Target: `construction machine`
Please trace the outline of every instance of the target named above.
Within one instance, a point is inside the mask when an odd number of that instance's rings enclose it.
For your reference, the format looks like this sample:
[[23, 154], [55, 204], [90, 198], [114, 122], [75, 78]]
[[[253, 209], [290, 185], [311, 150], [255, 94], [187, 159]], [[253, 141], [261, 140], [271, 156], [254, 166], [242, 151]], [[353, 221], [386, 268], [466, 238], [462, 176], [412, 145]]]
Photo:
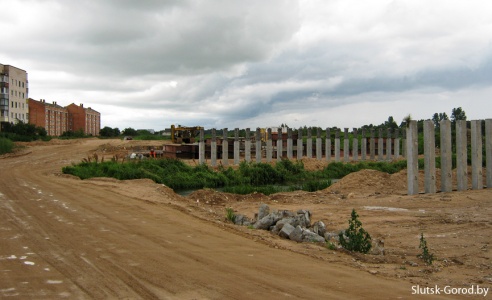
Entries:
[[183, 127], [179, 125], [177, 127], [173, 125], [171, 125], [171, 137], [172, 143], [176, 144], [180, 144], [184, 143], [188, 144], [191, 143], [195, 143], [195, 141], [196, 137], [200, 134], [200, 130], [204, 128], [199, 126], [191, 127]]

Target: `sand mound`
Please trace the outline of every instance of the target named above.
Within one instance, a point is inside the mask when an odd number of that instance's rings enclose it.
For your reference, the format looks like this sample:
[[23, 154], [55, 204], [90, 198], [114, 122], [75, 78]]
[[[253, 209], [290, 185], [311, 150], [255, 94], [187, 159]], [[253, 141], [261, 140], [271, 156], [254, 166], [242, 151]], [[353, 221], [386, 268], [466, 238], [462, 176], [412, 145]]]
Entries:
[[366, 169], [349, 174], [328, 188], [323, 190], [332, 193], [337, 193], [348, 194], [353, 193], [366, 195], [371, 194], [402, 194], [406, 193], [407, 186], [406, 179], [406, 171], [402, 171], [393, 175], [375, 170]]

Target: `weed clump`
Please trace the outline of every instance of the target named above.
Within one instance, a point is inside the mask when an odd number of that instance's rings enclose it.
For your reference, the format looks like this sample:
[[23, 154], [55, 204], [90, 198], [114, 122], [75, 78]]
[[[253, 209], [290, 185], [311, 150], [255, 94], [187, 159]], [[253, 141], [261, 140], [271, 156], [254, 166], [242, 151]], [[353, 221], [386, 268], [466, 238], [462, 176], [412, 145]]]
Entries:
[[229, 207], [229, 208], [224, 209], [226, 210], [226, 219], [232, 222], [233, 223], [235, 222], [236, 216], [233, 209]]
[[424, 237], [422, 232], [421, 234], [419, 248], [422, 249], [422, 253], [417, 256], [418, 257], [422, 259], [427, 265], [431, 265], [433, 262], [435, 258], [433, 254], [429, 252], [429, 250], [427, 246], [427, 242]]
[[349, 222], [349, 228], [343, 232], [339, 233], [339, 241], [341, 246], [346, 249], [350, 251], [354, 251], [364, 253], [368, 253], [372, 246], [371, 241], [371, 235], [362, 228], [362, 224], [357, 217], [359, 217], [354, 208], [351, 214], [351, 219], [347, 222]]

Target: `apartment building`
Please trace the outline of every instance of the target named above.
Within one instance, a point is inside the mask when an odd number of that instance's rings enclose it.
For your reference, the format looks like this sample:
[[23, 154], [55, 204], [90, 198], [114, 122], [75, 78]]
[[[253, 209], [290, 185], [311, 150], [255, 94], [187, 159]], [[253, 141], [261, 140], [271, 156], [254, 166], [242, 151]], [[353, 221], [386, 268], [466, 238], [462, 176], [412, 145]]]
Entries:
[[77, 105], [73, 103], [69, 105], [68, 104], [67, 108], [69, 115], [69, 129], [72, 131], [76, 131], [82, 129], [85, 134], [97, 136], [99, 135], [100, 127], [101, 122], [100, 113], [94, 110], [90, 107], [84, 108], [83, 104]]
[[47, 132], [48, 136], [59, 136], [65, 132], [69, 130], [69, 117], [68, 110], [64, 107], [57, 104], [57, 102], [47, 103], [45, 99], [35, 100], [30, 98], [28, 99], [29, 113], [29, 123], [37, 126], [44, 127]]
[[9, 65], [0, 64], [0, 123], [16, 123], [19, 121], [28, 122], [29, 118], [28, 101], [28, 75], [26, 71]]
[[50, 136], [59, 136], [67, 131], [77, 131], [81, 129], [85, 134], [89, 135], [98, 136], [100, 129], [100, 113], [89, 107], [88, 108], [84, 108], [83, 104], [77, 105], [73, 104], [73, 103], [65, 107], [61, 106], [56, 102], [49, 103], [44, 99], [39, 100], [29, 99], [29, 123], [38, 126], [44, 127]]

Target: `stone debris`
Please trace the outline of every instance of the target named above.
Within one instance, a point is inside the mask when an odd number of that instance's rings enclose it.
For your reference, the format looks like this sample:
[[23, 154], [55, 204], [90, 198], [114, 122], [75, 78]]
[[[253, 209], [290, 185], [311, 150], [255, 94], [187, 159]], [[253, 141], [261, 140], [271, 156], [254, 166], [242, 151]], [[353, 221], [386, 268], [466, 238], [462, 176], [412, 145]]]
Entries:
[[234, 223], [238, 225], [251, 225], [256, 229], [268, 230], [273, 234], [278, 235], [283, 238], [292, 240], [298, 242], [304, 242], [323, 243], [327, 240], [326, 237], [331, 237], [331, 235], [327, 235], [326, 226], [322, 221], [317, 221], [311, 224], [311, 212], [308, 210], [299, 210], [296, 212], [285, 210], [279, 210], [271, 211], [268, 205], [264, 203], [260, 205], [258, 213], [255, 215], [256, 219], [250, 219], [243, 215], [236, 215], [235, 221]]
[[[346, 239], [349, 239], [345, 234], [345, 230], [340, 230], [333, 232], [328, 232], [324, 222], [320, 220], [312, 223], [312, 213], [308, 210], [299, 210], [296, 212], [285, 210], [273, 210], [272, 212], [267, 204], [262, 203], [259, 208], [258, 212], [253, 219], [241, 214], [236, 214], [234, 220], [234, 225], [251, 226], [256, 229], [266, 230], [285, 239], [289, 239], [299, 243], [325, 243], [329, 245], [339, 244], [340, 234]], [[376, 255], [385, 255], [383, 239], [374, 239], [372, 242], [371, 254]], [[341, 248], [340, 244], [337, 248]]]

